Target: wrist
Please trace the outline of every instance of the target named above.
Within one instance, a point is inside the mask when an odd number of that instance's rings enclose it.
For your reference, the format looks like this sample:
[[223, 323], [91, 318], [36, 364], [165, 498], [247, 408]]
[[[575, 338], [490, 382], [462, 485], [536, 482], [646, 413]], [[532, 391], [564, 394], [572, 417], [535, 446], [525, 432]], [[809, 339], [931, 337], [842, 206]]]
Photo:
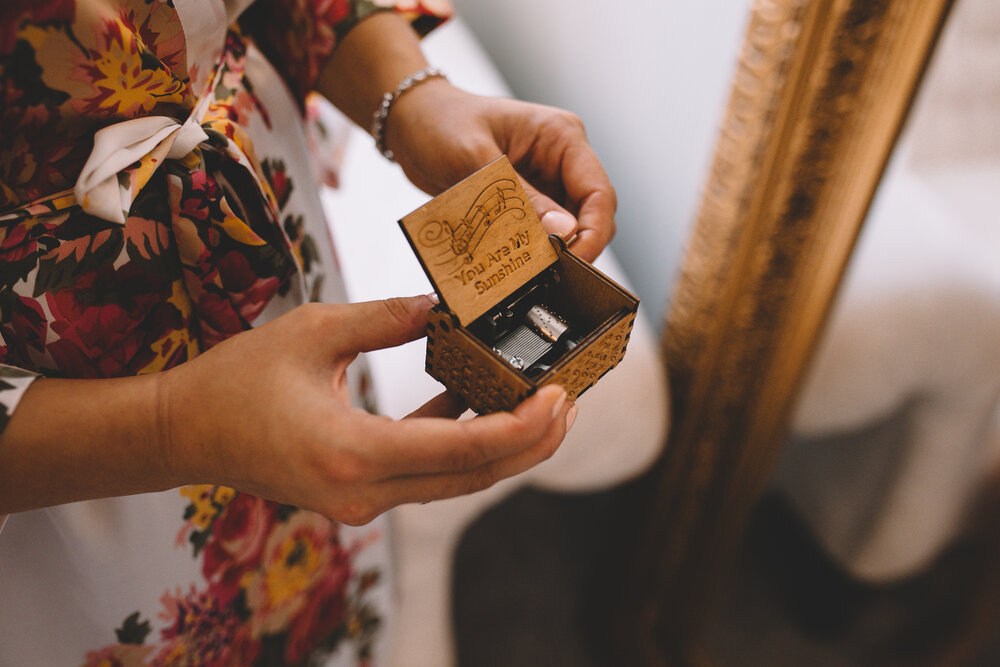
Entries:
[[171, 482], [171, 486], [179, 486], [193, 481], [188, 472], [187, 458], [180, 449], [180, 444], [186, 440], [183, 434], [179, 433], [181, 427], [178, 418], [184, 411], [178, 407], [179, 395], [178, 383], [182, 380], [178, 377], [180, 368], [175, 368], [154, 375], [154, 415], [153, 440], [163, 468], [163, 476]]
[[0, 448], [0, 513], [13, 512], [83, 500], [164, 490], [178, 484], [166, 457], [157, 417], [157, 374], [126, 378], [81, 380], [69, 379], [41, 379], [29, 387], [4, 430]]
[[446, 80], [438, 78], [430, 80], [411, 90], [396, 102], [385, 128], [385, 144], [413, 183], [430, 194], [437, 194], [502, 154], [492, 127], [487, 120], [490, 106], [500, 103], [497, 99], [478, 96], [456, 87]]
[[219, 437], [218, 426], [230, 398], [224, 390], [219, 390], [212, 385], [212, 368], [203, 369], [204, 359], [199, 357], [159, 374], [156, 392], [156, 440], [165, 475], [176, 486], [203, 483], [223, 483], [224, 473], [233, 473], [238, 462], [229, 460], [219, 447], [226, 440]]
[[370, 131], [375, 141], [376, 148], [387, 160], [394, 160], [394, 152], [386, 146], [386, 124], [391, 113], [396, 105], [402, 97], [410, 93], [413, 89], [436, 79], [447, 79], [440, 69], [432, 67], [422, 69], [407, 76], [391, 91], [386, 92], [383, 96], [380, 104], [374, 114]]

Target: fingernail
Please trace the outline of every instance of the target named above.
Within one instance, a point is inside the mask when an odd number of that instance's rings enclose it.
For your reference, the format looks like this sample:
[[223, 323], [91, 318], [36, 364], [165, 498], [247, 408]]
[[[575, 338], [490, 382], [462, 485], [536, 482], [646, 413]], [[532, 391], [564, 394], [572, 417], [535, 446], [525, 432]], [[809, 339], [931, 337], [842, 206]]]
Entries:
[[574, 404], [567, 413], [566, 418], [566, 432], [568, 433], [572, 427], [576, 419], [578, 412], [578, 406]]
[[575, 233], [577, 226], [577, 221], [572, 215], [558, 210], [550, 210], [542, 216], [541, 221], [545, 229], [550, 233], [554, 233], [564, 238], [568, 238]]
[[564, 390], [560, 389], [560, 394], [558, 398], [553, 406], [552, 413], [552, 417], [553, 419], [558, 415], [565, 403], [567, 396]]
[[425, 296], [435, 305], [439, 305], [440, 301], [438, 294], [436, 292], [431, 292]]

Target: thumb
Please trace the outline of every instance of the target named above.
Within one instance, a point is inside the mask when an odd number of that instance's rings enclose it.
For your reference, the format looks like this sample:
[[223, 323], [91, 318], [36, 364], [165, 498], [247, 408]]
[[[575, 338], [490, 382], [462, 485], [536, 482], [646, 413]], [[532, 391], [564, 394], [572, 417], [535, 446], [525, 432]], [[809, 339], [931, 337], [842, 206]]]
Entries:
[[349, 353], [365, 352], [398, 346], [425, 336], [428, 312], [437, 302], [436, 296], [425, 295], [410, 297], [400, 297], [383, 300], [344, 305], [338, 324], [342, 335], [337, 337], [342, 352]]

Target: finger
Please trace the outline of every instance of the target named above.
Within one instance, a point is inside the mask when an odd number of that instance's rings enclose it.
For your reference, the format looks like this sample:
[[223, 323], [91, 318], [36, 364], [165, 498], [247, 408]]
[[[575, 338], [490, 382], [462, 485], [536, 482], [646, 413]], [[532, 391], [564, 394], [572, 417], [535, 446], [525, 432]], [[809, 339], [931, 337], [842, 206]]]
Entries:
[[397, 346], [423, 337], [426, 331], [427, 314], [436, 301], [427, 295], [412, 297], [401, 297], [384, 300], [342, 305], [337, 309], [337, 319], [331, 326], [336, 327], [335, 336], [331, 342], [341, 353], [352, 354]]
[[571, 246], [575, 254], [588, 261], [593, 261], [610, 241], [616, 231], [614, 217], [617, 206], [616, 194], [604, 169], [584, 139], [582, 144], [578, 144], [568, 149], [562, 162], [562, 178], [569, 201], [575, 206], [578, 220], [577, 236]]
[[464, 399], [456, 393], [449, 391], [445, 391], [435, 397], [405, 417], [407, 418], [438, 417], [456, 419], [460, 416], [468, 409]]
[[418, 474], [432, 474], [471, 470], [530, 448], [540, 440], [566, 402], [566, 392], [558, 385], [547, 385], [517, 406], [512, 412], [502, 412], [460, 421], [437, 418], [406, 419], [394, 421], [372, 417], [373, 423], [368, 424], [367, 433], [358, 433], [379, 445], [368, 452], [375, 466], [382, 471], [381, 479]]
[[409, 476], [386, 481], [379, 486], [377, 493], [383, 506], [392, 507], [403, 504], [449, 498], [484, 490], [499, 481], [524, 472], [551, 457], [562, 442], [572, 420], [567, 417], [571, 409], [575, 418], [575, 404], [565, 402], [539, 441], [527, 449], [468, 471], [430, 475]]

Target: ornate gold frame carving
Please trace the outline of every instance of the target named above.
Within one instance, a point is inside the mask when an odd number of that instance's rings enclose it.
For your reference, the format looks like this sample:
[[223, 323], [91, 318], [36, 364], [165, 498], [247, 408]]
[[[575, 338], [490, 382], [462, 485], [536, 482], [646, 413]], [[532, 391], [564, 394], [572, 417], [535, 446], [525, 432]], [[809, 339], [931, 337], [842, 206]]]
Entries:
[[671, 376], [674, 426], [657, 473], [657, 487], [646, 537], [639, 559], [626, 633], [638, 654], [630, 664], [696, 664], [705, 662], [702, 640], [721, 578], [725, 576], [750, 510], [770, 478], [798, 386], [833, 299], [855, 241], [949, 7], [950, 0], [756, 0], [702, 204], [665, 325], [663, 348]]

